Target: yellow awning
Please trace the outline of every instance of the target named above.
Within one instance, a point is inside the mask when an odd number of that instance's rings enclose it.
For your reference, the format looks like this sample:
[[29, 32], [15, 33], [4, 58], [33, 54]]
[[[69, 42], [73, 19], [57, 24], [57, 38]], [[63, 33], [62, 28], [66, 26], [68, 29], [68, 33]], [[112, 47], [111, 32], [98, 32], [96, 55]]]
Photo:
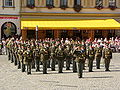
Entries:
[[35, 31], [35, 28], [38, 24], [39, 30], [90, 30], [101, 29], [105, 30], [108, 29], [112, 30], [110, 29], [120, 29], [120, 22], [119, 24], [116, 20], [112, 19], [104, 19], [102, 20], [46, 20], [40, 21], [42, 20], [38, 21], [21, 21], [21, 29], [26, 29], [24, 28], [30, 29], [34, 29]]

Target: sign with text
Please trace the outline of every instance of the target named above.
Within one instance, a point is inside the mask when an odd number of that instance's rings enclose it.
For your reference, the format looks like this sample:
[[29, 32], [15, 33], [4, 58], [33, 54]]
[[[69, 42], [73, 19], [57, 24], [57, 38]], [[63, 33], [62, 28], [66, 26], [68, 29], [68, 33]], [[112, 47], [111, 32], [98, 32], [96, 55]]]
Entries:
[[18, 17], [0, 17], [0, 19], [18, 19]]

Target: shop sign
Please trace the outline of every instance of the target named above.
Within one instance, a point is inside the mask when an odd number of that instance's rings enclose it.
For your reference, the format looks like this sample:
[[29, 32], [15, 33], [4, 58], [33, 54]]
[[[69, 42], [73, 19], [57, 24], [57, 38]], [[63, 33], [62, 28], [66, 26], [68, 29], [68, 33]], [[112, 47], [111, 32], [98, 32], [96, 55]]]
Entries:
[[18, 19], [18, 17], [0, 17], [0, 19]]

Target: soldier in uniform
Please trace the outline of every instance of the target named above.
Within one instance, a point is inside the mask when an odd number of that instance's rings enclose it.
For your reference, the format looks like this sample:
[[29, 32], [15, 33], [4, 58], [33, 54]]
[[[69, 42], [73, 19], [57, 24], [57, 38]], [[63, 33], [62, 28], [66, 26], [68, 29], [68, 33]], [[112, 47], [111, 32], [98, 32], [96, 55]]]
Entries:
[[58, 73], [64, 73], [62, 72], [63, 68], [64, 64], [63, 66], [64, 62], [65, 54], [64, 53], [64, 49], [62, 45], [60, 44], [56, 50], [55, 52], [56, 52], [58, 63]]
[[90, 45], [88, 52], [88, 61], [89, 65], [88, 63], [89, 68], [89, 72], [93, 72], [92, 67], [93, 69], [93, 61], [95, 58], [95, 52], [93, 47], [91, 46]]
[[14, 43], [13, 52], [14, 64], [16, 67], [17, 63], [17, 43]]
[[73, 47], [71, 50], [72, 59], [73, 63], [73, 72], [77, 72], [77, 68], [75, 58], [76, 60], [75, 54], [74, 56], [74, 52], [76, 49], [74, 44]]
[[43, 74], [47, 74], [47, 62], [50, 56], [49, 52], [49, 48], [47, 48], [47, 47], [44, 43], [44, 45], [41, 49], [41, 61], [43, 65]]
[[77, 69], [79, 79], [80, 78], [82, 78], [83, 69], [86, 56], [85, 55], [85, 49], [84, 51], [83, 47], [79, 46], [78, 47], [75, 51], [74, 54], [75, 54], [76, 60], [75, 60], [77, 64]]
[[67, 44], [65, 50], [66, 62], [66, 70], [70, 70], [70, 67], [71, 57], [70, 50], [71, 52], [70, 46], [71, 45]]
[[31, 74], [31, 69], [33, 58], [33, 52], [30, 47], [31, 46], [27, 46], [27, 50], [25, 50], [23, 54], [25, 56], [23, 57], [27, 59], [24, 59], [24, 64], [28, 65], [27, 66], [27, 74]]
[[106, 46], [103, 50], [103, 56], [105, 64], [105, 68], [106, 70], [104, 71], [111, 71], [109, 69], [110, 61], [112, 58], [112, 52], [111, 48], [107, 45]]
[[37, 45], [35, 50], [34, 48], [34, 53], [36, 65], [36, 72], [39, 71], [40, 71], [40, 50], [38, 46]]
[[100, 44], [99, 42], [98, 46], [95, 47], [95, 51], [96, 55], [95, 54], [96, 58], [96, 68], [99, 69], [100, 69], [100, 63], [102, 55], [102, 46], [101, 48]]
[[22, 45], [20, 50], [19, 53], [19, 57], [21, 68], [22, 72], [25, 72], [25, 65], [24, 61], [26, 57], [25, 57], [24, 53], [26, 49], [26, 46], [24, 45]]
[[55, 71], [56, 58], [56, 56], [55, 52], [56, 48], [55, 44], [52, 44], [50, 51], [51, 49], [51, 56], [50, 54], [51, 62], [51, 70], [54, 71]]

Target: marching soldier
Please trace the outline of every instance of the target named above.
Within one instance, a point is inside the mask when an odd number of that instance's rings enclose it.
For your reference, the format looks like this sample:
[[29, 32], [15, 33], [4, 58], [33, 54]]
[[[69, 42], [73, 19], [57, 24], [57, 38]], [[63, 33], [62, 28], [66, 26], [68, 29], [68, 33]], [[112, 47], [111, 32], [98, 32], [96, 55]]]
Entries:
[[51, 50], [51, 56], [50, 54], [51, 58], [50, 56], [51, 60], [51, 67], [52, 71], [55, 71], [55, 66], [56, 62], [55, 58], [56, 60], [56, 53], [55, 55], [56, 46], [53, 44], [52, 43]]
[[77, 72], [77, 68], [75, 58], [76, 60], [76, 58], [74, 54], [75, 49], [76, 51], [75, 46], [73, 46], [73, 48], [71, 50], [72, 59], [73, 63], [73, 72]]
[[90, 45], [88, 52], [88, 60], [89, 72], [93, 72], [92, 67], [93, 69], [93, 61], [95, 58], [95, 52], [93, 47], [91, 46]]
[[63, 72], [64, 60], [65, 56], [64, 51], [64, 49], [62, 45], [59, 45], [55, 52], [56, 52], [58, 63], [58, 73], [63, 73], [62, 70]]
[[76, 58], [75, 60], [77, 64], [77, 70], [79, 79], [80, 78], [82, 78], [83, 69], [86, 56], [85, 55], [85, 49], [84, 51], [83, 47], [79, 46], [78, 47], [75, 51], [74, 53]]
[[107, 44], [106, 46], [103, 50], [103, 56], [105, 63], [105, 68], [106, 70], [104, 71], [111, 71], [109, 69], [110, 61], [112, 58], [112, 52], [111, 48], [107, 47], [109, 46]]
[[[20, 50], [19, 53], [19, 58], [20, 62], [19, 60], [20, 64], [18, 64], [22, 66], [20, 66], [23, 73], [24, 71], [25, 73], [25, 61], [26, 57], [25, 57], [24, 53], [26, 49], [26, 48], [25, 44], [24, 46], [22, 45]], [[19, 69], [19, 66], [18, 67]]]
[[98, 46], [95, 47], [95, 51], [96, 55], [95, 54], [96, 58], [96, 68], [99, 69], [100, 69], [100, 63], [102, 55], [102, 46], [101, 48], [100, 44], [99, 42]]
[[38, 46], [37, 45], [35, 50], [34, 48], [34, 53], [36, 65], [36, 72], [39, 71], [40, 71], [40, 50]]
[[44, 44], [44, 45], [41, 49], [41, 59], [43, 66], [43, 74], [47, 74], [47, 62], [49, 58], [49, 54], [50, 56], [49, 52], [49, 48]]
[[31, 74], [31, 69], [33, 58], [33, 53], [29, 45], [27, 48], [27, 50], [25, 50], [23, 54], [24, 56], [24, 64], [28, 65], [27, 66], [27, 74]]
[[67, 44], [65, 49], [66, 61], [66, 70], [70, 70], [70, 65], [71, 59], [70, 50], [71, 52], [70, 46], [71, 45]]

